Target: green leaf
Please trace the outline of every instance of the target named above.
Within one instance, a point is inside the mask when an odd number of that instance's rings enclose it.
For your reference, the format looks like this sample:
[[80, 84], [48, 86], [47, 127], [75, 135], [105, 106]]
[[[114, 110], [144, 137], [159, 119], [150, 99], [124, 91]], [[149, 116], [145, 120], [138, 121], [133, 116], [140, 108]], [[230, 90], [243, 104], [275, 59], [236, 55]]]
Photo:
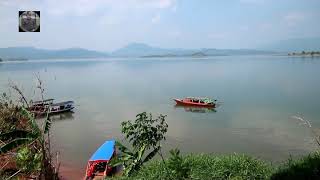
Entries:
[[49, 130], [51, 126], [52, 122], [52, 121], [48, 115], [47, 116], [46, 121], [44, 123], [44, 134], [48, 133]]
[[161, 148], [159, 145], [158, 147], [153, 150], [153, 151], [149, 153], [143, 161], [143, 163], [145, 163], [152, 159], [158, 152]]
[[121, 158], [115, 157], [111, 159], [108, 163], [109, 166], [114, 167], [121, 165], [123, 165], [123, 160]]
[[123, 145], [118, 141], [116, 141], [115, 144], [116, 148], [117, 146], [121, 152], [124, 153], [128, 154], [133, 155], [133, 154], [128, 148]]
[[0, 140], [2, 141], [6, 141], [17, 138], [23, 138], [32, 137], [32, 133], [24, 130], [13, 130], [13, 131], [5, 133], [0, 134]]
[[33, 114], [23, 107], [22, 108], [22, 114], [28, 118], [28, 121], [31, 126], [33, 133], [33, 134], [37, 134], [39, 137], [41, 133], [41, 130], [39, 128], [38, 124], [37, 124], [33, 115]]
[[1, 147], [0, 152], [0, 154], [2, 154], [12, 150], [18, 147], [19, 146], [30, 143], [30, 142], [34, 140], [33, 138], [17, 138], [13, 140]]
[[141, 161], [143, 155], [146, 149], [146, 145], [144, 144], [139, 150], [138, 152], [137, 161]]

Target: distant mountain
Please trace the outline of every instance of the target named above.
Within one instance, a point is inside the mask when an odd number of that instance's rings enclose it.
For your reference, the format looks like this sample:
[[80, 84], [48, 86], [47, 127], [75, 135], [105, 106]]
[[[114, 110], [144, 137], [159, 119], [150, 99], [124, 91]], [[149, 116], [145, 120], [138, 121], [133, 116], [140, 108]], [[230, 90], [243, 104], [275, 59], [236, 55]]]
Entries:
[[194, 52], [197, 50], [178, 49], [169, 49], [161, 48], [150, 46], [146, 44], [140, 43], [131, 43], [126, 46], [115, 51], [110, 54], [113, 56], [129, 57], [154, 56], [164, 56], [168, 55], [172, 56], [178, 56]]
[[275, 54], [275, 52], [271, 51], [258, 50], [250, 49], [202, 49], [201, 52], [206, 55], [209, 56], [219, 56], [236, 55], [262, 55], [271, 54]]
[[264, 49], [269, 50], [283, 52], [292, 52], [311, 51], [319, 51], [320, 49], [320, 37], [316, 37], [312, 38], [299, 38], [283, 40], [273, 43], [263, 46], [259, 49]]
[[79, 48], [71, 48], [67, 49], [55, 50], [42, 49], [31, 47], [16, 47], [0, 48], [0, 58], [7, 61], [35, 59], [72, 58], [88, 58], [111, 57], [195, 57], [216, 56], [239, 55], [254, 55], [271, 54], [275, 53], [271, 51], [267, 51], [248, 49], [208, 49], [210, 48], [197, 49], [161, 48], [156, 47], [141, 43], [132, 43], [109, 54], [102, 52], [95, 51]]
[[257, 50], [247, 49], [196, 49], [169, 49], [161, 48], [150, 46], [146, 44], [140, 43], [132, 43], [111, 53], [112, 56], [129, 57], [167, 57], [188, 56], [196, 57], [203, 56], [215, 56], [236, 55], [248, 55], [269, 54], [274, 54], [274, 52], [268, 51]]
[[0, 48], [0, 58], [4, 59], [5, 60], [26, 59], [42, 59], [63, 58], [91, 58], [105, 57], [109, 56], [105, 53], [79, 48], [73, 48], [58, 50], [52, 50], [40, 49], [32, 47], [10, 47], [6, 48]]

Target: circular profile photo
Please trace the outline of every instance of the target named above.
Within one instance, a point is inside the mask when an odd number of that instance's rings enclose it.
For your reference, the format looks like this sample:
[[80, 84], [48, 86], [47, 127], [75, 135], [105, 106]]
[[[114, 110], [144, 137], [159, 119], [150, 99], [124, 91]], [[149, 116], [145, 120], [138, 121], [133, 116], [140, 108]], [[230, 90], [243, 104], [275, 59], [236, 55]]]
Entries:
[[40, 11], [19, 11], [19, 32], [40, 32]]

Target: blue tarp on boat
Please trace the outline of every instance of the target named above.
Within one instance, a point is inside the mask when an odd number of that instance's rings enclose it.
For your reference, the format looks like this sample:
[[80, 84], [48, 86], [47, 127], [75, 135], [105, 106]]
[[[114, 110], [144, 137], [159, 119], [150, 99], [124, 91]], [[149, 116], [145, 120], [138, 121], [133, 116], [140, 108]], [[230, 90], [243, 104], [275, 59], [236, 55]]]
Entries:
[[95, 153], [91, 156], [90, 161], [105, 160], [110, 160], [114, 152], [115, 144], [115, 140], [107, 140], [109, 141], [105, 141], [105, 143], [100, 146]]

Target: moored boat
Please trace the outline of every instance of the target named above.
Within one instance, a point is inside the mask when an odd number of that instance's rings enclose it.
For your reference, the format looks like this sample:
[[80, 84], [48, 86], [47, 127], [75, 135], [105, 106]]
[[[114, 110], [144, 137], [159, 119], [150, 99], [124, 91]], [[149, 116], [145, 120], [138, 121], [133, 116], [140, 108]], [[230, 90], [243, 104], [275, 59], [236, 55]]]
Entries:
[[174, 99], [174, 101], [178, 104], [176, 105], [190, 106], [207, 107], [215, 107], [216, 105], [216, 100], [212, 100], [208, 98], [194, 97], [186, 97], [188, 98], [180, 99]]
[[108, 167], [108, 163], [115, 155], [116, 157], [115, 140], [109, 140], [104, 142], [96, 151], [91, 157], [88, 162], [86, 170], [86, 175], [85, 179], [87, 180], [92, 179], [103, 178], [111, 174], [113, 170], [113, 168], [109, 166]]
[[48, 111], [49, 107], [49, 106], [53, 104], [54, 99], [44, 99], [46, 100], [35, 101], [31, 102], [30, 107], [27, 109], [31, 112], [37, 114], [35, 115], [40, 115], [46, 113]]
[[49, 112], [50, 114], [57, 113], [65, 112], [70, 111], [73, 109], [74, 109], [74, 102], [72, 101], [67, 101], [58, 103], [54, 104], [51, 104], [49, 107]]
[[72, 111], [70, 110], [74, 109], [74, 102], [72, 101], [68, 101], [57, 103], [53, 103], [53, 100], [55, 99], [45, 99], [47, 100], [39, 101], [35, 101], [31, 103], [31, 105], [28, 109], [29, 111], [33, 113], [37, 116], [41, 116], [47, 114], [47, 113], [52, 114], [65, 112]]

